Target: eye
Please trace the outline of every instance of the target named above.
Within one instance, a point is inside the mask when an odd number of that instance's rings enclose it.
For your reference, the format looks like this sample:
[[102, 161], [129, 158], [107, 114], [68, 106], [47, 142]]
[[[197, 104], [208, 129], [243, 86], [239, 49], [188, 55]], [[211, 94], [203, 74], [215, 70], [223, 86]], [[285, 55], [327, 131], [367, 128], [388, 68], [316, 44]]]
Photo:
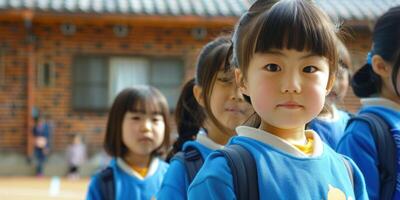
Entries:
[[224, 83], [232, 83], [233, 79], [229, 77], [219, 77], [218, 76], [217, 81]]
[[266, 64], [264, 68], [268, 71], [272, 72], [276, 72], [281, 71], [281, 67], [279, 65], [275, 64]]
[[308, 73], [313, 73], [319, 70], [318, 69], [318, 68], [314, 66], [307, 66], [303, 68], [303, 72]]
[[138, 115], [133, 115], [135, 116], [131, 116], [131, 120], [133, 120], [138, 121], [142, 119], [142, 117]]
[[153, 116], [152, 119], [153, 122], [159, 122], [163, 121], [163, 116], [161, 115], [156, 115], [158, 116]]

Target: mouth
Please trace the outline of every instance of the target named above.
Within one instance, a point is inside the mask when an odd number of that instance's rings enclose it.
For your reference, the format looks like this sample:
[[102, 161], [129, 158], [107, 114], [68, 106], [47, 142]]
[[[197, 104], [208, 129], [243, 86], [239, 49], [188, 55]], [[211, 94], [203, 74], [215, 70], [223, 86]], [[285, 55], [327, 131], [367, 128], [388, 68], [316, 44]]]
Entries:
[[143, 137], [145, 138], [141, 138], [137, 141], [142, 142], [152, 142], [152, 139], [151, 138]]
[[241, 109], [232, 107], [230, 108], [226, 108], [225, 111], [235, 113], [241, 114], [245, 112]]
[[278, 108], [293, 109], [300, 109], [304, 107], [305, 106], [303, 106], [300, 104], [294, 101], [290, 101], [280, 104], [277, 105]]

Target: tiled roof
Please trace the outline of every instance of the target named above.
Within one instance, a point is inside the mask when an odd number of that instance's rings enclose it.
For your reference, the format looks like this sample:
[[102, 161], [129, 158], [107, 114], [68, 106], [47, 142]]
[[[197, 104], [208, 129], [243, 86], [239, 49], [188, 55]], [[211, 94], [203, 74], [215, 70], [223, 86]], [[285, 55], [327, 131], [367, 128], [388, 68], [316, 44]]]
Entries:
[[[217, 16], [233, 16], [238, 17], [246, 10], [253, 0], [0, 0], [0, 10], [17, 9], [31, 9], [37, 12], [79, 13], [113, 14], [148, 15], [175, 16], [187, 16], [187, 15], [208, 17]], [[400, 0], [315, 0], [315, 2], [327, 12], [331, 17], [349, 20], [374, 20], [389, 8], [396, 5], [400, 5]]]

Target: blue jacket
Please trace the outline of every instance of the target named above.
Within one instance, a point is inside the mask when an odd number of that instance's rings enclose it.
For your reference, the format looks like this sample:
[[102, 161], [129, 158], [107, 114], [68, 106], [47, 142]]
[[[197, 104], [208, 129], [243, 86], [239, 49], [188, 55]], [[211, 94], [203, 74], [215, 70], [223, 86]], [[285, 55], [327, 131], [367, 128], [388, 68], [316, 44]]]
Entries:
[[[349, 159], [353, 170], [354, 188], [343, 160], [345, 158], [337, 153], [321, 141], [317, 134], [312, 131], [308, 131], [314, 139], [314, 154], [310, 157], [305, 155], [294, 147], [281, 139], [271, 134], [265, 132], [261, 130], [248, 127], [239, 127], [237, 130], [239, 136], [232, 138], [229, 144], [238, 144], [244, 146], [254, 156], [257, 168], [260, 199], [308, 199], [357, 199], [359, 200], [368, 199], [366, 192], [364, 180], [357, 166]], [[209, 156], [201, 169], [189, 187], [188, 195], [189, 199], [236, 199], [234, 192], [231, 172], [226, 160], [219, 152], [213, 152]]]
[[[371, 200], [379, 200], [380, 181], [379, 178], [377, 150], [368, 125], [367, 123], [360, 121], [353, 121], [346, 130], [344, 136], [338, 144], [337, 151], [352, 158], [359, 167], [365, 177], [368, 194]], [[374, 104], [366, 105], [360, 109], [359, 113], [372, 112], [384, 118], [390, 127], [394, 130], [400, 130], [400, 110], [390, 106], [384, 105], [389, 101], [381, 99], [378, 101], [374, 97]], [[368, 102], [367, 98], [364, 102]]]
[[[157, 196], [157, 200], [170, 199], [172, 196], [174, 200], [183, 200], [187, 199], [187, 190], [189, 186], [188, 179], [185, 167], [181, 161], [177, 159], [173, 159], [170, 163], [170, 166], [165, 176], [160, 190]], [[184, 144], [183, 149], [185, 149], [189, 147], [193, 147], [197, 148], [200, 152], [204, 161], [208, 155], [213, 151], [212, 147], [210, 148], [198, 141], [189, 141]], [[203, 136], [202, 135], [198, 135], [198, 138]]]
[[[165, 176], [160, 190], [157, 196], [157, 200], [167, 199], [171, 199], [172, 196], [176, 200], [182, 200], [187, 199], [187, 190], [189, 185], [186, 170], [184, 165], [179, 159], [175, 159], [170, 162], [170, 166]], [[194, 141], [185, 142], [184, 149], [190, 146], [197, 148], [200, 152], [204, 160], [212, 151], [212, 150], [199, 143]]]
[[347, 123], [351, 116], [347, 112], [334, 108], [335, 116], [336, 114], [336, 119], [329, 120], [326, 120], [318, 118], [313, 119], [308, 125], [308, 128], [313, 130], [318, 133], [322, 141], [329, 145], [331, 148], [336, 149], [336, 147], [341, 138], [342, 136], [343, 138], [344, 133]]
[[[167, 172], [168, 164], [158, 158], [154, 158], [151, 164], [147, 175], [143, 178], [132, 170], [131, 170], [129, 166], [122, 161], [122, 159], [112, 159], [109, 166], [112, 168], [114, 176], [115, 190], [116, 199], [120, 200], [124, 199], [147, 200], [154, 198], [160, 187], [165, 173]], [[89, 200], [102, 200], [101, 193], [99, 186], [99, 176], [97, 173], [92, 179], [90, 183], [86, 199]]]

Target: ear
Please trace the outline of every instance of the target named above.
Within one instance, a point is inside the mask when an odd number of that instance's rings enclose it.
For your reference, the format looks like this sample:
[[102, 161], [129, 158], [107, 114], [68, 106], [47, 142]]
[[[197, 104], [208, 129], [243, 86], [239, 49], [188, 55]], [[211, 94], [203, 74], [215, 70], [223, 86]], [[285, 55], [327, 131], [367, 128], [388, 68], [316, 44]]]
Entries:
[[386, 79], [390, 77], [391, 75], [391, 71], [392, 69], [385, 61], [380, 55], [374, 55], [372, 58], [372, 62], [371, 62], [373, 70], [375, 73], [382, 77], [382, 79]]
[[205, 107], [204, 99], [202, 93], [202, 87], [201, 87], [197, 85], [196, 84], [193, 88], [193, 93], [196, 100], [199, 104], [200, 105], [203, 107]]
[[247, 86], [245, 82], [245, 80], [243, 74], [240, 69], [235, 69], [235, 79], [236, 83], [239, 88], [241, 93], [246, 95], [248, 96]]
[[327, 96], [329, 94], [333, 87], [336, 79], [336, 75], [332, 74], [333, 75], [330, 75], [326, 89], [326, 93], [325, 96]]

